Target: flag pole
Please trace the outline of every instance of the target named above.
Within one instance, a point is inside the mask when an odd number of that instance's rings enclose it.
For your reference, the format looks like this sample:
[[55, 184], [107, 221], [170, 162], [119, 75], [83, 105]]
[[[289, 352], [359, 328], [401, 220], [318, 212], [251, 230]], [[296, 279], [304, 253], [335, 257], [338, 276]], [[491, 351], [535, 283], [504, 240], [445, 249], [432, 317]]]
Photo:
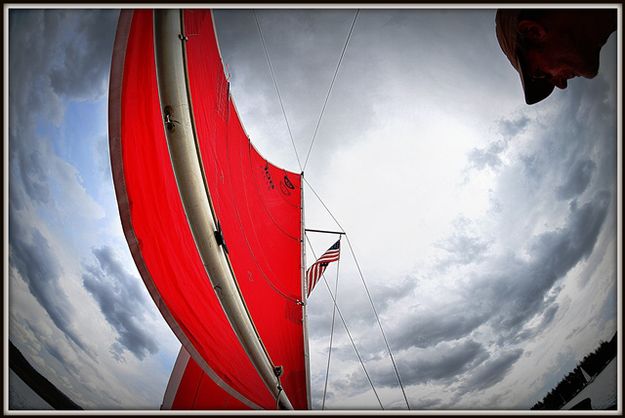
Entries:
[[324, 230], [310, 229], [305, 229], [305, 232], [309, 232], [324, 233], [331, 234], [346, 235], [346, 233], [345, 232], [333, 231]]

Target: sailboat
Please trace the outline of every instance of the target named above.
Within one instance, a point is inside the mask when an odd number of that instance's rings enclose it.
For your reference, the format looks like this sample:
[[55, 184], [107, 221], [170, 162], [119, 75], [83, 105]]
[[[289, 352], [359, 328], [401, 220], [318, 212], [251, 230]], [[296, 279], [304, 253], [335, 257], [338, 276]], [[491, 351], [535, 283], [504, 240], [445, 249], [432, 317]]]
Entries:
[[302, 175], [270, 164], [252, 145], [242, 125], [231, 96], [216, 38], [212, 13], [206, 9], [189, 10], [123, 10], [120, 15], [113, 52], [109, 92], [109, 143], [114, 184], [124, 233], [139, 272], [153, 300], [182, 345], [161, 406], [168, 409], [309, 409], [311, 405], [306, 315], [305, 247], [304, 242]]
[[591, 384], [595, 377], [588, 374], [585, 369], [581, 366], [580, 365], [580, 369], [584, 378], [586, 382], [586, 385]]

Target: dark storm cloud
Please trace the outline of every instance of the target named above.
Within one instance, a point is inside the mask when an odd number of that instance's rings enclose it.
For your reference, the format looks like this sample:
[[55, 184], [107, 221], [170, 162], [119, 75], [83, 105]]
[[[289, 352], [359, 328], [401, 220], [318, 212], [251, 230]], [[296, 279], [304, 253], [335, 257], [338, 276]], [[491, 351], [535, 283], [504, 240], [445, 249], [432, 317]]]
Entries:
[[83, 284], [98, 303], [102, 312], [107, 320], [119, 334], [116, 342], [111, 349], [113, 354], [121, 361], [124, 348], [128, 350], [142, 360], [148, 353], [153, 354], [158, 351], [158, 343], [143, 324], [144, 317], [150, 316], [149, 305], [144, 292], [140, 285], [141, 281], [126, 272], [109, 247], [103, 247], [92, 250], [99, 265], [88, 266], [83, 274]]
[[9, 46], [11, 52], [9, 58], [9, 136], [11, 187], [23, 188], [34, 203], [47, 204], [50, 198], [49, 183], [51, 175], [48, 158], [53, 151], [47, 139], [38, 135], [35, 129], [41, 121], [54, 124], [59, 123], [64, 113], [63, 99], [96, 99], [105, 94], [117, 11], [79, 10], [9, 10]]
[[75, 331], [72, 325], [72, 319], [76, 313], [67, 295], [60, 285], [63, 272], [55, 255], [47, 240], [36, 227], [21, 224], [14, 216], [9, 222], [9, 259], [11, 266], [14, 266], [28, 286], [30, 292], [44, 309], [58, 329], [62, 332], [81, 349], [86, 350], [85, 346]]
[[487, 361], [475, 369], [459, 388], [459, 392], [463, 394], [465, 393], [483, 390], [494, 385], [502, 380], [510, 370], [516, 361], [521, 357], [523, 350], [521, 349], [514, 350], [502, 353], [499, 357]]
[[[487, 359], [489, 355], [484, 346], [472, 340], [468, 340], [457, 344], [445, 343], [439, 344], [427, 350], [414, 350], [407, 353], [403, 353], [397, 361], [397, 366], [400, 371], [402, 381], [405, 385], [420, 384], [435, 381], [439, 383], [448, 383], [467, 371], [476, 367]], [[376, 381], [383, 386], [393, 387], [399, 385], [393, 370], [387, 367], [375, 371]]]
[[[513, 341], [521, 342], [523, 337], [530, 338], [549, 324], [558, 309], [548, 294], [556, 282], [567, 274], [575, 265], [589, 256], [593, 249], [606, 216], [610, 201], [610, 193], [600, 192], [591, 200], [582, 206], [571, 205], [569, 215], [563, 228], [537, 235], [531, 245], [529, 261], [513, 258], [502, 258], [498, 260], [489, 260], [491, 272], [477, 276], [461, 289], [464, 298], [461, 302], [438, 307], [425, 311], [406, 315], [401, 321], [388, 325], [388, 333], [393, 349], [400, 350], [415, 347], [431, 347], [441, 342], [459, 339], [471, 334], [474, 330], [484, 324], [490, 325], [500, 336], [501, 343]], [[538, 329], [523, 332], [523, 325], [539, 313], [543, 319]]]
[[606, 217], [610, 201], [610, 194], [606, 192], [598, 192], [592, 200], [580, 207], [572, 204], [565, 228], [541, 234], [535, 238], [530, 250], [532, 257], [530, 262], [518, 264], [502, 276], [496, 279], [483, 291], [475, 288], [477, 297], [484, 297], [497, 302], [498, 308], [494, 317], [489, 323], [504, 334], [513, 333], [542, 308], [545, 295], [558, 279], [560, 279], [579, 262], [588, 257], [593, 250], [602, 225]]
[[[58, 13], [49, 13], [46, 17], [54, 31], [61, 30], [65, 31], [63, 36], [66, 42], [62, 51], [56, 51], [58, 55], [50, 72], [50, 82], [54, 91], [58, 94], [78, 99], [92, 99], [102, 95], [106, 90], [111, 52], [115, 33], [113, 29], [117, 20], [118, 12], [113, 10], [92, 10], [86, 11], [72, 10]], [[66, 32], [68, 27], [73, 29], [70, 33]]]
[[469, 334], [475, 329], [485, 322], [488, 318], [484, 312], [480, 313], [477, 306], [473, 308], [464, 304], [450, 304], [440, 307], [434, 308], [430, 311], [406, 316], [403, 320], [391, 325], [389, 336], [392, 341], [392, 346], [399, 350], [414, 347], [424, 348], [433, 346], [441, 342], [459, 339]]
[[[31, 226], [34, 209], [48, 214], [64, 203], [52, 201], [51, 184], [61, 179], [61, 189], [67, 186], [67, 173], [75, 174], [67, 164], [59, 168], [58, 159], [49, 139], [38, 131], [39, 127], [61, 123], [64, 111], [63, 99], [96, 99], [106, 93], [106, 82], [117, 11], [39, 10], [11, 10], [9, 12], [9, 185], [11, 196], [9, 207], [9, 228], [10, 262], [26, 282], [30, 291], [58, 328], [72, 341], [82, 349], [87, 349], [71, 325], [75, 316], [74, 301], [70, 300], [60, 285], [64, 274], [55, 251], [37, 227]], [[61, 351], [50, 348], [49, 353], [58, 358]]]
[[[402, 382], [405, 386], [430, 383], [441, 384], [448, 384], [456, 380], [460, 376], [477, 367], [490, 357], [484, 346], [472, 340], [468, 340], [457, 343], [442, 343], [430, 348], [412, 350], [396, 354], [396, 359]], [[361, 366], [339, 378], [331, 376], [328, 388], [338, 393], [348, 393], [352, 396], [372, 389]], [[368, 374], [377, 390], [385, 387], [390, 388], [400, 387], [394, 371], [389, 362], [377, 360], [379, 361], [369, 361], [365, 364]], [[316, 387], [322, 387], [321, 383]]]
[[528, 340], [541, 333], [553, 320], [559, 308], [559, 304], [554, 304], [546, 308], [542, 314], [542, 317], [539, 324], [535, 326], [530, 328], [526, 328], [521, 331], [512, 339], [507, 341], [510, 344], [515, 344], [522, 343]]
[[596, 165], [593, 160], [585, 159], [577, 162], [566, 175], [564, 184], [563, 184], [557, 188], [557, 196], [561, 199], [569, 199], [577, 196], [584, 192], [589, 184], [596, 167]]

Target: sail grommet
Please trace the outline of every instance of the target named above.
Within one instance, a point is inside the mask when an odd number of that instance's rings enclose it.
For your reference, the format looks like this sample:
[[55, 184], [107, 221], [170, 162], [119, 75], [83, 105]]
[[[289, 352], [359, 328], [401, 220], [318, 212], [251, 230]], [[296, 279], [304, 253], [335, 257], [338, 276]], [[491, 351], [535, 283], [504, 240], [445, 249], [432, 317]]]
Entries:
[[282, 375], [283, 371], [283, 366], [274, 366], [273, 370], [276, 377], [280, 377]]
[[183, 34], [178, 34], [178, 38], [182, 41], [188, 41], [188, 37]]

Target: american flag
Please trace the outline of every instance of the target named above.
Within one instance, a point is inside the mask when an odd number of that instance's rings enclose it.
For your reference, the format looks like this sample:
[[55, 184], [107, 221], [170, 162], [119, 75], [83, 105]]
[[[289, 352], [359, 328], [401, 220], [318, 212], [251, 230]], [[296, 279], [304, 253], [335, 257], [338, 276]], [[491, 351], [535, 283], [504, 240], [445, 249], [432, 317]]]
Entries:
[[327, 267], [329, 263], [339, 260], [340, 254], [340, 238], [336, 243], [331, 246], [315, 263], [309, 267], [306, 273], [307, 285], [308, 293], [307, 291], [307, 296], [310, 295], [312, 290], [317, 283]]

